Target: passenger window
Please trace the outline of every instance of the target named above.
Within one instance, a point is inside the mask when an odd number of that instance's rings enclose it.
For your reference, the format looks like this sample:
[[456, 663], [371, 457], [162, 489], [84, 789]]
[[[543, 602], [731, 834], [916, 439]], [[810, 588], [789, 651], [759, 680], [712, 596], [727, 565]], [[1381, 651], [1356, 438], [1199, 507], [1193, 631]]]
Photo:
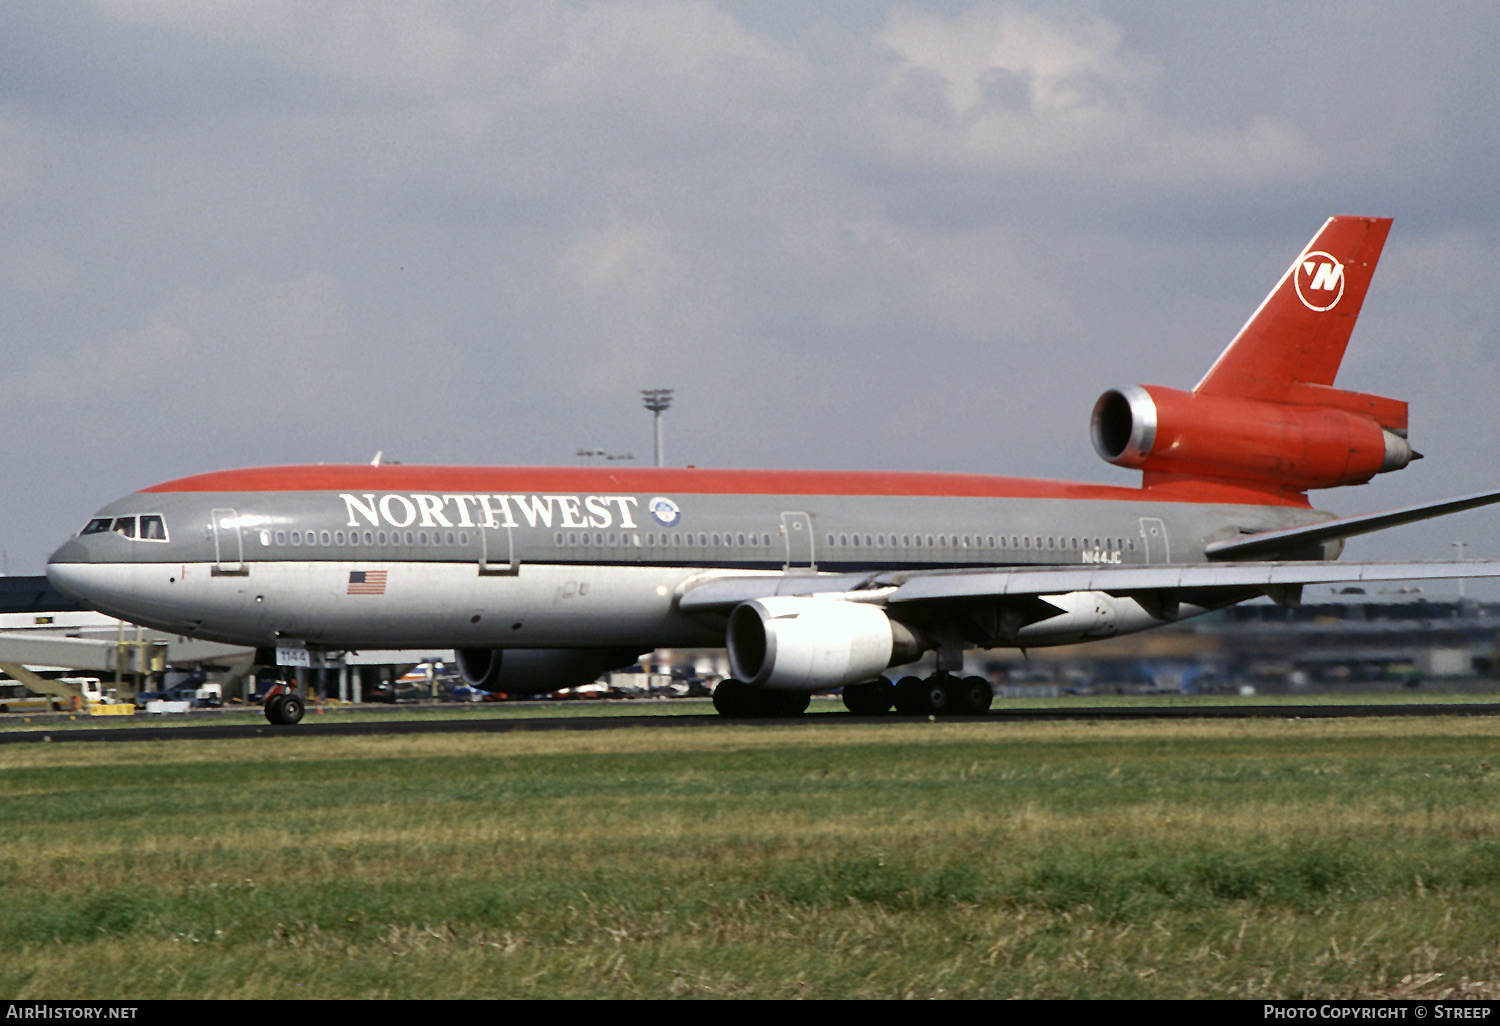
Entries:
[[114, 522], [113, 531], [127, 538], [136, 538], [136, 518], [132, 516], [117, 518]]

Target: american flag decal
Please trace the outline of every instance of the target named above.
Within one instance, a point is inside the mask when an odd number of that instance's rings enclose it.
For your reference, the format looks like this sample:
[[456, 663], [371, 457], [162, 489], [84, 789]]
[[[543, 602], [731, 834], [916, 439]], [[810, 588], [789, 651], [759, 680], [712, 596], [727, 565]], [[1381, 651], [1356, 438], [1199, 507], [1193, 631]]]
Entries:
[[383, 595], [385, 591], [388, 571], [350, 571], [347, 591], [347, 595]]

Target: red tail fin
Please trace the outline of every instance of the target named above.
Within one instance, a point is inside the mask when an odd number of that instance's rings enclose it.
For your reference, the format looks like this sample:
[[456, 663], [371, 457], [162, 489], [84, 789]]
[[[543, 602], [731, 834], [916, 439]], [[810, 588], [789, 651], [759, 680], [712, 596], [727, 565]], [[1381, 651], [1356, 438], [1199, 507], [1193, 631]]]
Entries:
[[1390, 218], [1335, 217], [1328, 220], [1192, 392], [1152, 385], [1107, 392], [1095, 406], [1092, 428], [1096, 450], [1111, 463], [1143, 469], [1145, 487], [1223, 494], [1229, 486], [1276, 495], [1280, 501], [1303, 501], [1308, 489], [1363, 483], [1379, 473], [1400, 469], [1418, 457], [1406, 441], [1407, 403], [1338, 389], [1332, 386], [1390, 227]]
[[1331, 405], [1374, 415], [1394, 429], [1405, 430], [1405, 404], [1331, 389], [1391, 225], [1391, 219], [1338, 216], [1329, 219], [1195, 388], [1198, 394], [1308, 405]]

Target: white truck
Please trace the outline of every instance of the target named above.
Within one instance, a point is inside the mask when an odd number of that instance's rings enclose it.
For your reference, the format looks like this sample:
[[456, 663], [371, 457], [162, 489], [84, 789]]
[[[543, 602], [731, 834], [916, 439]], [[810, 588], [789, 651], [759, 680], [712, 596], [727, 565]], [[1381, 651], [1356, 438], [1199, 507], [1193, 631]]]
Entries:
[[33, 680], [24, 684], [17, 680], [0, 680], [0, 713], [20, 712], [85, 711], [95, 706], [110, 706], [116, 704], [114, 689], [105, 689], [97, 677], [63, 677], [54, 679], [40, 678], [44, 686], [39, 688]]

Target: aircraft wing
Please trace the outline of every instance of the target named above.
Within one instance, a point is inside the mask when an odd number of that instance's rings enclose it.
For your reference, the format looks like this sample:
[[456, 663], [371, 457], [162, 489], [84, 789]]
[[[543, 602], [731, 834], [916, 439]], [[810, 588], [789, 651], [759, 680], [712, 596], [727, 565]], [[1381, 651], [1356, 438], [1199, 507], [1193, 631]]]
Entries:
[[681, 612], [726, 612], [745, 601], [779, 595], [818, 595], [893, 605], [956, 600], [1021, 599], [1088, 591], [1131, 596], [1156, 596], [1190, 601], [1194, 592], [1261, 591], [1274, 595], [1305, 585], [1500, 577], [1500, 560], [1349, 562], [1231, 562], [1121, 567], [1081, 566], [1055, 567], [977, 568], [868, 574], [727, 576], [708, 579], [684, 593], [678, 602]]
[[1426, 562], [1255, 562], [1119, 567], [1018, 568], [1014, 570], [974, 570], [910, 575], [884, 601], [893, 604], [949, 599], [1015, 597], [1063, 594], [1076, 591], [1099, 591], [1113, 594], [1174, 593], [1187, 597], [1190, 592], [1226, 589], [1279, 589], [1315, 584], [1500, 577], [1500, 561]]

